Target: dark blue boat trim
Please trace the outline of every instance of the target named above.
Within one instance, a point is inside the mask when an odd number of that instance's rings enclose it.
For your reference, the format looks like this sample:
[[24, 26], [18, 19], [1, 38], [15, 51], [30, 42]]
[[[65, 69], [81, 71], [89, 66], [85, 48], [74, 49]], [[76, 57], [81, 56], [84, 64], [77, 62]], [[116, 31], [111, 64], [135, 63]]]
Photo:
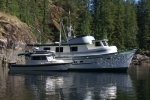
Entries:
[[[59, 44], [29, 44], [25, 45], [30, 47], [31, 45], [32, 47], [35, 46], [39, 47], [46, 46], [59, 46]], [[70, 46], [79, 45], [89, 45], [91, 43], [76, 43], [72, 44], [69, 44]], [[68, 44], [68, 43], [64, 44], [61, 44], [61, 46], [68, 46]]]
[[58, 63], [54, 64], [39, 64], [33, 65], [21, 64], [13, 64], [9, 67], [37, 67], [50, 66], [56, 66], [61, 65], [72, 64], [70, 63]]
[[[128, 67], [122, 67], [124, 68], [121, 67], [119, 68], [73, 68], [66, 70], [57, 70], [59, 69], [53, 70], [48, 70], [46, 71], [55, 72], [111, 72], [120, 73], [124, 73], [125, 72], [126, 73], [128, 69]], [[34, 67], [32, 66], [18, 66], [20, 65], [14, 66], [13, 64], [13, 67]], [[43, 67], [41, 66], [35, 66], [35, 67], [39, 68], [37, 67]], [[38, 70], [33, 70], [36, 71]], [[42, 71], [41, 69], [40, 71]], [[44, 69], [43, 71], [45, 71]]]
[[80, 69], [82, 68], [76, 69], [78, 68], [70, 69], [66, 70], [68, 71], [72, 71], [85, 72], [114, 72], [118, 73], [127, 72], [128, 68], [129, 67], [123, 67], [125, 68], [119, 67], [121, 68], [98, 68], [90, 69], [92, 68], [86, 69], [88, 68], [84, 69], [86, 68]]

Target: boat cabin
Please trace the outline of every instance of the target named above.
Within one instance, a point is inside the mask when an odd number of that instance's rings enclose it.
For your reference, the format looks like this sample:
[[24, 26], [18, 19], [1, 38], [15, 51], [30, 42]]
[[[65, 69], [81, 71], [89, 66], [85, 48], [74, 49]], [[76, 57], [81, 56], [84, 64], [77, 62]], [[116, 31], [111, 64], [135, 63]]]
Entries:
[[50, 61], [51, 61], [56, 57], [52, 54], [33, 54], [30, 56], [30, 60], [36, 60], [34, 61], [41, 60], [39, 61], [44, 60], [47, 61], [45, 60]]
[[29, 64], [38, 64], [48, 62], [54, 61], [55, 59], [55, 52], [48, 50], [37, 50], [37, 46], [36, 48], [33, 48], [33, 52], [23, 52], [18, 54], [18, 56], [24, 55], [26, 60], [26, 63]]
[[107, 40], [93, 40], [93, 45], [94, 43], [95, 47], [102, 46], [103, 47], [108, 46]]
[[33, 54], [29, 57], [31, 57], [31, 60], [46, 60], [50, 61], [55, 58], [55, 52], [48, 50], [35, 50], [34, 52], [33, 50]]
[[[58, 42], [57, 44], [53, 43], [55, 44], [35, 44], [33, 45], [39, 47], [39, 50], [48, 50], [55, 51], [56, 53], [60, 52], [64, 53], [63, 52], [65, 53], [70, 52], [83, 52], [95, 49], [100, 48], [108, 47], [108, 43], [106, 42], [109, 41], [105, 39], [103, 40], [95, 40], [94, 37], [90, 36], [86, 36], [82, 37], [79, 37], [73, 38], [68, 41], [62, 42], [59, 46]], [[33, 46], [31, 45], [26, 45], [29, 46]]]

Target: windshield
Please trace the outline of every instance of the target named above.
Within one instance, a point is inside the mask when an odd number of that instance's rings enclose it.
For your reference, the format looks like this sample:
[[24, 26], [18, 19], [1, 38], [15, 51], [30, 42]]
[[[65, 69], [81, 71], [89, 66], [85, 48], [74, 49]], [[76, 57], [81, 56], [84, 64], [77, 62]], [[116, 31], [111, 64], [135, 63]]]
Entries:
[[106, 41], [102, 41], [102, 43], [104, 46], [108, 46], [107, 45]]

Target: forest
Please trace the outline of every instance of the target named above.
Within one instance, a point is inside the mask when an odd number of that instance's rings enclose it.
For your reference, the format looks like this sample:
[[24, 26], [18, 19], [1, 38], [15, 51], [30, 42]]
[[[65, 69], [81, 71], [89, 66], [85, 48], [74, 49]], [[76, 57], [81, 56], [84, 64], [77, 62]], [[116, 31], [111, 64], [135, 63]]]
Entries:
[[[53, 11], [50, 6], [53, 5], [62, 9], [60, 14], [55, 14], [60, 16], [61, 17], [57, 19], [57, 23], [60, 23], [60, 21], [63, 21], [63, 25], [66, 27], [70, 25], [71, 24], [73, 28], [73, 31], [76, 36], [81, 35], [92, 35], [97, 39], [108, 39], [110, 45], [115, 45], [120, 49], [122, 50], [134, 48], [139, 48], [143, 50], [150, 50], [150, 0], [0, 0], [0, 12], [8, 13], [12, 15], [16, 16], [23, 22], [29, 25], [36, 27], [42, 34], [42, 42], [44, 43], [47, 39], [52, 38], [56, 40], [60, 39], [59, 38], [59, 29], [57, 29], [57, 25], [55, 28], [52, 24], [51, 16]], [[37, 38], [38, 36], [38, 32], [34, 29], [33, 28], [33, 33], [34, 33]]]

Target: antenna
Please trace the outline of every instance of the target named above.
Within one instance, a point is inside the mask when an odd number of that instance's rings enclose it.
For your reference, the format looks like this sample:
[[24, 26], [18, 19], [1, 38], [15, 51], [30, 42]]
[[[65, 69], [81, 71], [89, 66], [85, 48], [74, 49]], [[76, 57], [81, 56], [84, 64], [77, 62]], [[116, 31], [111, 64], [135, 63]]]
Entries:
[[40, 36], [40, 45], [41, 43], [41, 34], [40, 30], [35, 27], [31, 26], [33, 25], [27, 25], [31, 28], [32, 28], [38, 32]]

